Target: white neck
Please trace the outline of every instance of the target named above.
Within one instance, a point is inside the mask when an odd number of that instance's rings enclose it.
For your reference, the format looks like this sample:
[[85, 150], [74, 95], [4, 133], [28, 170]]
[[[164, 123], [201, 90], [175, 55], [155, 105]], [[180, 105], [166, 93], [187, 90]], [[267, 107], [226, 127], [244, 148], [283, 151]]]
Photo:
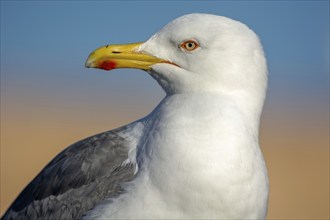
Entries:
[[[228, 195], [231, 185], [241, 193], [251, 191], [240, 185], [241, 181], [246, 182], [255, 181], [260, 175], [259, 171], [254, 171], [257, 166], [264, 166], [258, 143], [258, 130], [261, 107], [250, 103], [239, 98], [227, 97], [217, 94], [177, 94], [165, 97], [156, 109], [148, 118], [150, 133], [144, 140], [145, 144], [140, 150], [140, 157], [143, 157], [144, 164], [140, 164], [141, 176], [145, 171], [149, 179], [150, 188], [155, 187], [157, 192], [161, 192], [162, 196], [161, 200], [174, 207], [180, 207], [183, 203], [192, 216], [198, 216], [199, 209], [194, 212], [195, 206], [205, 206], [205, 210], [211, 209], [221, 212], [219, 208], [219, 201], [223, 201], [223, 209], [226, 204], [233, 204], [238, 197]], [[198, 196], [191, 201], [190, 195], [196, 195], [196, 191]], [[252, 195], [243, 195], [241, 199]], [[182, 185], [186, 187], [182, 193]], [[220, 213], [212, 213], [217, 217]]]

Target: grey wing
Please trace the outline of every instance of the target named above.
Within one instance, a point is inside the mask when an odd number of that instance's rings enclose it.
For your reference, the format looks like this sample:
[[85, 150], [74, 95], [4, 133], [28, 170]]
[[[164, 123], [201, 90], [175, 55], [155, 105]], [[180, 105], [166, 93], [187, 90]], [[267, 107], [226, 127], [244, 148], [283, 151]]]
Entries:
[[124, 191], [120, 185], [133, 179], [137, 169], [137, 165], [129, 160], [129, 154], [135, 150], [139, 137], [142, 133], [143, 125], [140, 121], [132, 124], [112, 131], [106, 132], [87, 138], [68, 147], [54, 158], [21, 193], [3, 216], [2, 220], [17, 219], [79, 219], [89, 210], [104, 199], [117, 196]]

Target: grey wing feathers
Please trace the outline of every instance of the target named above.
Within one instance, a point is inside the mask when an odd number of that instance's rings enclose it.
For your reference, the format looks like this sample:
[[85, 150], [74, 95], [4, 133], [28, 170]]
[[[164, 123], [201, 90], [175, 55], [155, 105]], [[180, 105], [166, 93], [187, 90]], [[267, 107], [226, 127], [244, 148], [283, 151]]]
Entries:
[[55, 157], [21, 193], [2, 218], [4, 220], [15, 219], [79, 219], [89, 210], [104, 199], [117, 196], [122, 192], [121, 184], [133, 179], [137, 168], [135, 163], [127, 162], [130, 149], [136, 148], [138, 134], [134, 133], [133, 138], [127, 138], [127, 134], [137, 126], [140, 122], [135, 123], [112, 131], [102, 133], [88, 138], [71, 145]]

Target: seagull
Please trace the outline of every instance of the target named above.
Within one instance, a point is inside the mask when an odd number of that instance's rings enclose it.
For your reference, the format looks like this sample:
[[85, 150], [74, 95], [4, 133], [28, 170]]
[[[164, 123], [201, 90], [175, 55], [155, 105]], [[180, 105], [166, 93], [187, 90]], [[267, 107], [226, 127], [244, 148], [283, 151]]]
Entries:
[[21, 193], [2, 218], [3, 220], [16, 219], [198, 219], [265, 219], [267, 214], [269, 184], [266, 166], [258, 143], [259, 123], [266, 92], [268, 71], [265, 56], [258, 36], [245, 25], [238, 21], [216, 15], [194, 13], [182, 16], [169, 23], [144, 43], [102, 46], [91, 53], [85, 63], [86, 67], [107, 70], [122, 68], [134, 68], [144, 70], [154, 78], [166, 93], [165, 97], [152, 112], [143, 118], [122, 127], [86, 138], [70, 146], [56, 156]]

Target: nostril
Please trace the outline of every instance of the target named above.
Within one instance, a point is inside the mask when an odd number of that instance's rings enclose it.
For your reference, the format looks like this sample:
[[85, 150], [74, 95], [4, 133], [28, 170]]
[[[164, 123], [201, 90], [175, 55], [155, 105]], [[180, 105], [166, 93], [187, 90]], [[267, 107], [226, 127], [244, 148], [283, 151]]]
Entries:
[[118, 54], [122, 52], [116, 51], [112, 51], [113, 54]]

